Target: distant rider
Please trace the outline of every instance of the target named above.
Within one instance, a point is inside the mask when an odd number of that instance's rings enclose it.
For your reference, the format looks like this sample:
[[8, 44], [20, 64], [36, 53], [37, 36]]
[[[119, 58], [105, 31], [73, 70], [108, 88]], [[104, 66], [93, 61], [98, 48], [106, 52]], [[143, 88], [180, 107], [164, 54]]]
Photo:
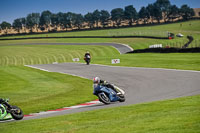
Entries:
[[[88, 66], [91, 59], [91, 56], [89, 52], [90, 51], [87, 51], [84, 56], [84, 60], [88, 63], [87, 64]], [[89, 62], [88, 62], [85, 60], [89, 60]]]
[[110, 88], [116, 92], [117, 94], [121, 94], [117, 91], [117, 87], [111, 84], [104, 80], [101, 80], [99, 77], [95, 77], [93, 80], [93, 86], [94, 90], [93, 94], [96, 95], [97, 95], [100, 89], [101, 89], [100, 86], [104, 86], [108, 88]]
[[87, 52], [86, 52], [84, 57], [87, 58], [89, 56], [91, 56], [88, 50]]

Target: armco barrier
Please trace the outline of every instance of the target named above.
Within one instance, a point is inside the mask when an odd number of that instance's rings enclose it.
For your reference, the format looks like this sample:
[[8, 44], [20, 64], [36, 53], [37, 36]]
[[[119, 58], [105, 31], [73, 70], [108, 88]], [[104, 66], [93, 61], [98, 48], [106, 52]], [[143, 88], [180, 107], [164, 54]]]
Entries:
[[145, 49], [140, 49], [128, 52], [126, 53], [200, 53], [200, 48], [149, 48]]
[[28, 37], [22, 38], [24, 37], [18, 38], [0, 38], [0, 40], [19, 40], [34, 39], [52, 39], [67, 38], [145, 38], [160, 39], [170, 39], [167, 37], [162, 37], [148, 36], [64, 36], [62, 37]]

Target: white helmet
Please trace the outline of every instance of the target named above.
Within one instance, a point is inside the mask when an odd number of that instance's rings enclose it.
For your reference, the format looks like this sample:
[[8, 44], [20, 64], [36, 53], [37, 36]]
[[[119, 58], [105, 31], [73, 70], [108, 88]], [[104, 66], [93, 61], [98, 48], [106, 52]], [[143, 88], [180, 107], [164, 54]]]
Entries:
[[100, 78], [99, 77], [95, 77], [93, 80], [93, 83], [98, 83], [96, 84], [100, 83]]

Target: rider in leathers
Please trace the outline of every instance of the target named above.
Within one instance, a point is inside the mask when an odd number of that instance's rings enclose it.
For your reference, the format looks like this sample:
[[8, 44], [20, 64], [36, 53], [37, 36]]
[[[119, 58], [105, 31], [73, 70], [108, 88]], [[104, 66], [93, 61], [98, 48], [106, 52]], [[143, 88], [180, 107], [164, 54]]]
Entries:
[[[91, 56], [89, 52], [90, 51], [87, 51], [84, 56], [84, 59], [87, 63], [88, 66], [91, 59]], [[86, 61], [89, 60], [89, 62]]]
[[94, 82], [93, 86], [94, 90], [93, 94], [96, 95], [97, 95], [100, 89], [101, 89], [100, 86], [105, 86], [105, 87], [113, 89], [117, 94], [121, 94], [117, 91], [117, 87], [111, 84], [104, 80], [102, 80], [98, 77], [95, 77], [93, 80], [93, 84]]

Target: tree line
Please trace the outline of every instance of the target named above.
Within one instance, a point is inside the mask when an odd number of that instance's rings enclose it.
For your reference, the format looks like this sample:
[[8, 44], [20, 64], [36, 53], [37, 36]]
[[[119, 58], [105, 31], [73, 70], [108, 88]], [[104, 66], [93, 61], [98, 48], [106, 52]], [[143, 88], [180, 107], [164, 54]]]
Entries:
[[71, 28], [71, 29], [75, 28], [78, 29], [91, 28], [89, 29], [104, 27], [102, 28], [109, 27], [118, 27], [125, 23], [131, 26], [135, 24], [139, 24], [160, 23], [162, 19], [166, 22], [183, 19], [183, 20], [187, 20], [194, 16], [194, 10], [184, 3], [179, 9], [176, 5], [172, 5], [169, 0], [155, 0], [157, 1], [145, 7], [144, 6], [137, 12], [133, 5], [129, 5], [123, 8], [116, 8], [111, 10], [111, 12], [104, 10], [99, 11], [98, 9], [92, 12], [88, 12], [88, 13], [84, 15], [70, 12], [64, 13], [61, 12], [57, 13], [53, 13], [49, 11], [44, 11], [40, 14], [41, 13], [31, 13], [26, 16], [28, 17], [19, 18], [15, 19], [12, 25], [5, 21], [0, 24], [0, 30], [10, 29], [12, 27], [18, 32], [24, 28], [28, 29], [31, 33], [35, 28], [38, 32], [39, 30], [43, 31], [46, 30], [50, 31], [52, 30], [57, 31], [59, 26], [61, 30], [65, 30]]

